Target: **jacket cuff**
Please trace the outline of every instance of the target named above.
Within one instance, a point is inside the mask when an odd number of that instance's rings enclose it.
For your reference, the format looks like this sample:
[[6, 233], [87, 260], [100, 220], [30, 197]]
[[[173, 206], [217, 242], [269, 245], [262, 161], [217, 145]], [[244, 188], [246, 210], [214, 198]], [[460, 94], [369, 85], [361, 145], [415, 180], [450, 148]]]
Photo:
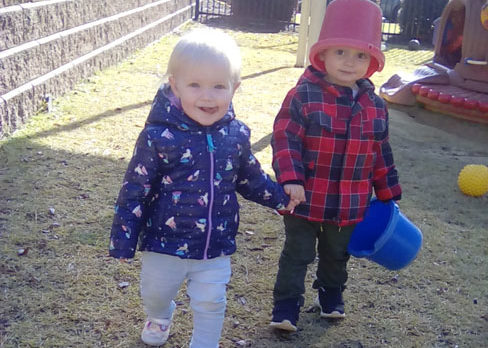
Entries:
[[298, 185], [305, 186], [303, 181], [301, 180], [287, 180], [289, 181], [282, 182], [281, 185], [283, 186], [289, 184], [294, 184]]

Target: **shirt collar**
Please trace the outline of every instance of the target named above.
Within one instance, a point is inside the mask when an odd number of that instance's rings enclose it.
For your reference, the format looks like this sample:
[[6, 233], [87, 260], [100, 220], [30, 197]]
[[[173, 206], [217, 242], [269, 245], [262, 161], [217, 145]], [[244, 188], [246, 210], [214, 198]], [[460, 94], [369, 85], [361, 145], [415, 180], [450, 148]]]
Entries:
[[[299, 83], [307, 81], [321, 86], [326, 89], [326, 91], [330, 93], [336, 97], [349, 93], [345, 91], [348, 90], [352, 94], [351, 88], [347, 87], [340, 86], [332, 84], [324, 79], [326, 73], [320, 71], [316, 69], [312, 66], [308, 66], [300, 78]], [[368, 78], [364, 78], [357, 81], [359, 95], [368, 92], [374, 92], [374, 85]]]

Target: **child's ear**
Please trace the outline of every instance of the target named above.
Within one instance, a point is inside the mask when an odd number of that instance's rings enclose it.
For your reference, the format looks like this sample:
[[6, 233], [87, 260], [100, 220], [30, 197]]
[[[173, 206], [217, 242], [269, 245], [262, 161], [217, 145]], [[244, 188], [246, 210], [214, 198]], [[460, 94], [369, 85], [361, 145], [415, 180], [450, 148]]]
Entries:
[[236, 90], [240, 87], [241, 83], [242, 82], [236, 82], [233, 87], [233, 92], [234, 94]]
[[171, 75], [168, 77], [168, 81], [170, 85], [171, 89], [173, 93], [176, 97], [179, 97], [175, 79], [173, 75]]
[[325, 63], [325, 58], [326, 50], [323, 50], [318, 53], [319, 60], [320, 60]]

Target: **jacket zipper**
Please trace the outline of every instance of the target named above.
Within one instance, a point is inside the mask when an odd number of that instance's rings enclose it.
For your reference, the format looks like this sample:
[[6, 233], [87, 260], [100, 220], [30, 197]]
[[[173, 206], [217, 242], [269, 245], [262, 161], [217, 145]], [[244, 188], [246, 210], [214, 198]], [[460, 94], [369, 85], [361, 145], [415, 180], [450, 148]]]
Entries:
[[204, 251], [203, 259], [207, 259], [207, 254], [210, 242], [211, 233], [212, 229], [212, 215], [214, 195], [214, 185], [213, 181], [214, 175], [214, 151], [215, 149], [212, 137], [212, 135], [206, 132], [207, 147], [208, 153], [209, 151], [210, 163], [209, 183], [210, 185], [208, 206], [209, 206], [208, 212], [207, 227], [207, 236], [206, 243]]

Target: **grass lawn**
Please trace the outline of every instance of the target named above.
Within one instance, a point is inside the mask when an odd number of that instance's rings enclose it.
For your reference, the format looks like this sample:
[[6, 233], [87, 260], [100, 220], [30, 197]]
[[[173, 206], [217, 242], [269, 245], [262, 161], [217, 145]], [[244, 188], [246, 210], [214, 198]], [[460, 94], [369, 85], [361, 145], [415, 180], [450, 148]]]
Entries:
[[[55, 99], [52, 113], [40, 113], [9, 138], [0, 141], [0, 347], [143, 347], [139, 337], [144, 320], [139, 293], [139, 252], [132, 264], [122, 264], [108, 257], [108, 243], [114, 203], [137, 136], [144, 125], [152, 100], [164, 74], [169, 53], [181, 32], [198, 24], [189, 24], [134, 55], [119, 65], [107, 69], [85, 80], [64, 96]], [[281, 219], [270, 210], [242, 200], [242, 217], [237, 252], [233, 257], [233, 277], [229, 285], [227, 314], [220, 347], [267, 347], [272, 348], [347, 347], [482, 347], [488, 342], [488, 214], [488, 197], [474, 198], [463, 196], [457, 188], [456, 179], [461, 168], [468, 163], [488, 163], [488, 129], [424, 112], [417, 108], [390, 109], [392, 145], [404, 190], [401, 211], [423, 230], [424, 247], [412, 265], [395, 273], [364, 259], [351, 259], [350, 278], [345, 295], [347, 318], [338, 323], [321, 320], [318, 313], [306, 310], [316, 296], [311, 289], [315, 265], [311, 265], [307, 281], [306, 307], [302, 310], [298, 333], [283, 335], [268, 330], [272, 303], [272, 289], [283, 238]], [[287, 91], [295, 84], [303, 69], [294, 67], [298, 36], [292, 33], [257, 33], [227, 29], [240, 45], [243, 56], [242, 86], [234, 99], [236, 114], [250, 126], [254, 151], [266, 171], [272, 173], [269, 141], [273, 120]], [[384, 71], [372, 77], [378, 87], [398, 70], [411, 71], [432, 57], [432, 52], [393, 48], [385, 52], [387, 64]], [[178, 303], [168, 347], [187, 347], [191, 333], [191, 310], [183, 288], [177, 299]]]

